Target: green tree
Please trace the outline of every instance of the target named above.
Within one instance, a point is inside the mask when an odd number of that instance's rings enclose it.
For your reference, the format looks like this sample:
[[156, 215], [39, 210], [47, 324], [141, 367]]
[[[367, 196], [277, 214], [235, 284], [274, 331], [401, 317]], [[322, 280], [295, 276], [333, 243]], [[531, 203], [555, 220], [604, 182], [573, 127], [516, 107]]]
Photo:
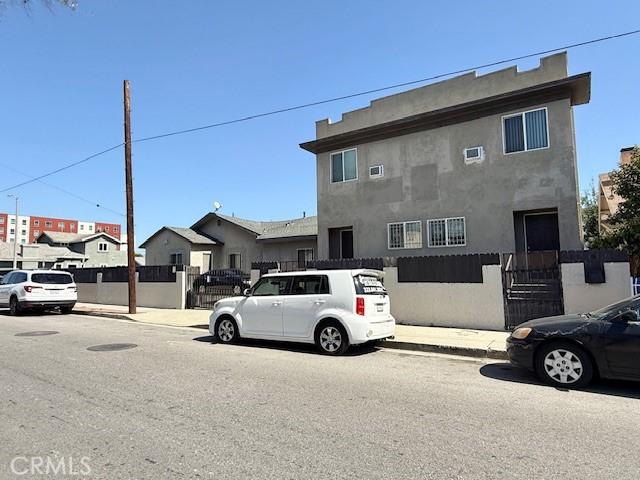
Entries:
[[625, 250], [632, 255], [640, 255], [640, 149], [637, 145], [632, 152], [630, 163], [621, 166], [610, 174], [613, 185], [613, 191], [623, 198], [615, 214], [610, 217], [610, 222], [615, 230], [601, 239], [602, 246], [620, 248]]
[[590, 249], [593, 244], [597, 243], [600, 236], [599, 231], [598, 212], [598, 198], [593, 181], [592, 181], [588, 190], [585, 191], [581, 197], [582, 223], [583, 221], [584, 239], [586, 244]]

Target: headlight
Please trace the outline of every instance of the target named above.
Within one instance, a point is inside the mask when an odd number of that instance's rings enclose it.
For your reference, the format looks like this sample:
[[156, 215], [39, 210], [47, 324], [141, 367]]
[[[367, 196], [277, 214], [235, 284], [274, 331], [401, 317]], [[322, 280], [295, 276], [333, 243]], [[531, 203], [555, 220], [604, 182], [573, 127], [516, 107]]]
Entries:
[[527, 337], [531, 332], [533, 328], [526, 327], [522, 327], [524, 328], [518, 328], [511, 334], [512, 338], [517, 339], [523, 339]]

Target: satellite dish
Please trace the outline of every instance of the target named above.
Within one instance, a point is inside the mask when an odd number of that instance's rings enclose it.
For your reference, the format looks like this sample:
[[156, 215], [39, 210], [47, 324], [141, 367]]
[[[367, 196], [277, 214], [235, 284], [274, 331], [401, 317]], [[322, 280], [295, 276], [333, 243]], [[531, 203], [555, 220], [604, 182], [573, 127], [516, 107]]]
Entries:
[[215, 201], [213, 205], [214, 207], [214, 212], [216, 212], [221, 209], [223, 205], [220, 203], [216, 201]]

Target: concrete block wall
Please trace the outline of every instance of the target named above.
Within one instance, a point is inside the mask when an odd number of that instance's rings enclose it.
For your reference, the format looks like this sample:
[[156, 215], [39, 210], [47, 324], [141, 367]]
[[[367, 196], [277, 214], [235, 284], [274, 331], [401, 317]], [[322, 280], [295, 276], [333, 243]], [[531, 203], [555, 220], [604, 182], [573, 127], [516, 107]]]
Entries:
[[583, 263], [561, 263], [561, 269], [563, 296], [565, 313], [582, 313], [592, 311], [631, 296], [630, 277], [630, 267], [628, 262], [604, 262], [605, 274], [605, 283], [599, 284], [586, 284]]
[[391, 301], [391, 312], [398, 323], [410, 325], [448, 327], [490, 330], [505, 330], [505, 322], [501, 269], [500, 265], [486, 265], [482, 267], [483, 283], [447, 283], [419, 282], [402, 283], [398, 282], [397, 267], [385, 267], [384, 283]]
[[[186, 275], [184, 271], [177, 271], [175, 282], [139, 282], [136, 274], [137, 305], [143, 307], [177, 309], [184, 309], [186, 302]], [[98, 273], [97, 283], [77, 283], [78, 289], [78, 302], [112, 305], [128, 305], [128, 284], [124, 282], [102, 282], [102, 274]]]

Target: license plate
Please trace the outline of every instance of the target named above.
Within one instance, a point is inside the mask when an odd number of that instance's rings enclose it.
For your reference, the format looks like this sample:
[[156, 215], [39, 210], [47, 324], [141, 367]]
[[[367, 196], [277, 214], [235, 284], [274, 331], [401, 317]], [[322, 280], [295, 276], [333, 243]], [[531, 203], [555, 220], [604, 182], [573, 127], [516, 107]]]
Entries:
[[62, 290], [49, 290], [49, 293], [53, 295], [58, 295], [62, 293]]
[[378, 305], [376, 306], [377, 312], [383, 312], [384, 308], [383, 305]]

